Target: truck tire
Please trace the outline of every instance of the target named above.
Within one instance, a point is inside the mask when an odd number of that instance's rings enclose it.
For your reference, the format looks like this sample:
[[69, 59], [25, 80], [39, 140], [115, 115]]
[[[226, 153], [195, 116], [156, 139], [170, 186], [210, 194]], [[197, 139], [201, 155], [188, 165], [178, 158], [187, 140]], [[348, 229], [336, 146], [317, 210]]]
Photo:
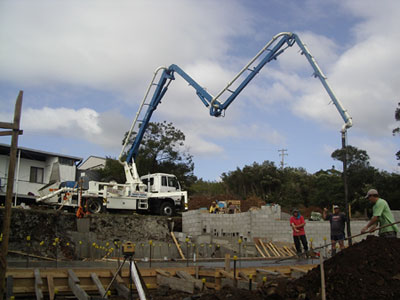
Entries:
[[86, 203], [88, 211], [93, 214], [101, 213], [103, 210], [103, 204], [101, 199], [93, 198], [89, 198]]
[[173, 216], [175, 213], [175, 207], [173, 203], [169, 202], [163, 202], [162, 204], [161, 202], [159, 213], [163, 216]]

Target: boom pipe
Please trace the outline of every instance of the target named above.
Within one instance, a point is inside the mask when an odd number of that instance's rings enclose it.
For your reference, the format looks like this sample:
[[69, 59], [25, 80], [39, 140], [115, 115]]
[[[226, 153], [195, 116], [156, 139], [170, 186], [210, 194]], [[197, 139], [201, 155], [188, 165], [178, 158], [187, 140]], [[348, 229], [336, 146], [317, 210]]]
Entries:
[[340, 114], [345, 122], [342, 128], [341, 132], [345, 132], [349, 128], [352, 126], [352, 119], [348, 113], [343, 107], [343, 106], [331, 88], [327, 81], [327, 77], [323, 73], [316, 61], [310, 52], [307, 47], [300, 39], [297, 34], [292, 34], [294, 39], [302, 51], [308, 61], [314, 70], [314, 76], [319, 78], [321, 82], [337, 109]]
[[[130, 164], [137, 155], [139, 147], [151, 117], [154, 111], [167, 91], [171, 81], [175, 80], [174, 73], [178, 74], [196, 90], [196, 93], [205, 106], [210, 108], [210, 115], [217, 117], [221, 116], [222, 112], [232, 103], [241, 92], [260, 71], [266, 64], [275, 59], [296, 42], [314, 70], [314, 75], [319, 78], [325, 89], [345, 122], [341, 131], [343, 135], [352, 125], [352, 119], [341, 103], [333, 92], [320, 68], [308, 49], [296, 34], [288, 32], [283, 32], [274, 36], [271, 41], [266, 44], [249, 63], [247, 63], [237, 75], [214, 97], [202, 87], [191, 77], [179, 67], [174, 64], [163, 71], [141, 126], [136, 136], [132, 146], [128, 153], [126, 163]], [[246, 71], [251, 71], [238, 86], [233, 92], [228, 89]], [[218, 100], [227, 90], [233, 93], [223, 103]], [[266, 52], [268, 52], [252, 70], [250, 66]], [[270, 50], [269, 48], [280, 37], [282, 37]], [[148, 89], [144, 99], [147, 99]], [[125, 144], [121, 154], [126, 146]], [[154, 81], [154, 76], [153, 79], [151, 86]]]
[[129, 139], [135, 126], [139, 116], [141, 112], [153, 84], [157, 75], [160, 70], [164, 70], [168, 68], [163, 66], [157, 68], [154, 72], [153, 77], [148, 87], [137, 112], [133, 122], [124, 142], [124, 144], [122, 148], [118, 159], [120, 163], [122, 163], [122, 159], [123, 153], [129, 141]]
[[[236, 97], [241, 91], [258, 73], [263, 66], [270, 61], [285, 51], [283, 50], [278, 53], [278, 51], [286, 42], [288, 46], [292, 46], [294, 42], [291, 42], [291, 32], [283, 32], [276, 35], [257, 53], [255, 57], [248, 62], [242, 69], [217, 95], [213, 98], [210, 105], [218, 109], [221, 105], [225, 110], [229, 105]], [[233, 83], [246, 71], [250, 70], [250, 66], [267, 50], [270, 50], [269, 55], [262, 60], [257, 67], [255, 67], [251, 74], [246, 78], [236, 90], [230, 98], [222, 105], [217, 101], [222, 94], [226, 92]], [[280, 36], [284, 36], [279, 42], [272, 50], [268, 49]], [[218, 105], [213, 105], [216, 100]]]

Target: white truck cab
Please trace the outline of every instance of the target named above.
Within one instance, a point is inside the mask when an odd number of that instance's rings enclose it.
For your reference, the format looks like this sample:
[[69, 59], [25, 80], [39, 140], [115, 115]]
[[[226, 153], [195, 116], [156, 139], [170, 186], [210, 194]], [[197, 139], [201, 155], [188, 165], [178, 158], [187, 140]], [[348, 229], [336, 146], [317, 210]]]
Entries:
[[187, 192], [181, 190], [181, 187], [175, 175], [163, 173], [157, 173], [145, 175], [140, 177], [140, 179], [146, 187], [146, 191], [148, 194], [150, 211], [158, 213], [162, 215], [171, 215], [177, 210], [186, 210], [188, 201]]

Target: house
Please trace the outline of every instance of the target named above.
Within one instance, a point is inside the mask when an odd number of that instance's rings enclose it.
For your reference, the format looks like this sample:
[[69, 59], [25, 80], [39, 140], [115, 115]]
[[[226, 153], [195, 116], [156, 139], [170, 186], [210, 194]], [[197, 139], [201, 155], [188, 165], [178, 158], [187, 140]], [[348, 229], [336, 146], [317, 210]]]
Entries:
[[[77, 173], [77, 165], [82, 162], [82, 158], [78, 157], [32, 149], [23, 147], [18, 147], [15, 174], [14, 190], [13, 193], [18, 195], [18, 198], [33, 199], [38, 195], [38, 190], [50, 182], [75, 181]], [[5, 198], [6, 190], [8, 176], [10, 145], [0, 143], [0, 198]]]
[[96, 156], [89, 156], [85, 161], [78, 166], [78, 170], [84, 171], [91, 170], [95, 170], [102, 169], [105, 167], [106, 163], [106, 158], [104, 158]]

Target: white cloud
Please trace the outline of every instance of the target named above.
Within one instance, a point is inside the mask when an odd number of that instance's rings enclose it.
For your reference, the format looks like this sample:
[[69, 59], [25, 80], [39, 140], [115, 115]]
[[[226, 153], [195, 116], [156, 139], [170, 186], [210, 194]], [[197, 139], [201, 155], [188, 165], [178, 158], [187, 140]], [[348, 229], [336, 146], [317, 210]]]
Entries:
[[21, 127], [26, 129], [27, 131], [52, 133], [64, 135], [70, 135], [70, 136], [83, 133], [85, 134], [100, 134], [102, 130], [99, 126], [98, 121], [99, 114], [95, 111], [91, 109], [85, 108], [77, 110], [65, 108], [57, 108], [55, 109], [47, 107], [40, 109], [36, 109], [28, 108], [22, 112], [22, 118]]
[[72, 137], [83, 140], [88, 140], [93, 143], [103, 146], [104, 148], [116, 151], [121, 149], [121, 144], [124, 132], [128, 130], [129, 121], [119, 113], [115, 111], [111, 111], [99, 113], [92, 109], [84, 108], [75, 110], [66, 108], [53, 108], [45, 107], [41, 109], [26, 108], [22, 113], [21, 127], [24, 131], [24, 134], [47, 134], [60, 137]]
[[86, 2], [76, 1], [61, 2], [47, 1], [10, 1], [3, 3], [0, 25], [0, 41], [2, 45], [0, 59], [1, 79], [26, 85], [40, 85], [44, 82], [66, 83], [122, 92], [129, 95], [143, 85], [152, 69], [160, 65], [175, 63], [182, 65], [192, 62], [194, 58], [216, 59], [224, 55], [228, 48], [227, 38], [245, 33], [248, 27], [233, 21], [237, 16], [246, 16], [246, 9], [232, 0], [226, 6], [213, 1], [202, 1], [201, 6], [195, 1], [175, 1], [119, 1], [118, 4], [107, 1]]
[[389, 140], [377, 140], [372, 138], [366, 137], [357, 137], [352, 139], [351, 144], [355, 146], [360, 149], [366, 150], [370, 157], [370, 161], [371, 165], [377, 168], [394, 172], [399, 172], [398, 162], [395, 158], [395, 154], [398, 150], [398, 145]]

